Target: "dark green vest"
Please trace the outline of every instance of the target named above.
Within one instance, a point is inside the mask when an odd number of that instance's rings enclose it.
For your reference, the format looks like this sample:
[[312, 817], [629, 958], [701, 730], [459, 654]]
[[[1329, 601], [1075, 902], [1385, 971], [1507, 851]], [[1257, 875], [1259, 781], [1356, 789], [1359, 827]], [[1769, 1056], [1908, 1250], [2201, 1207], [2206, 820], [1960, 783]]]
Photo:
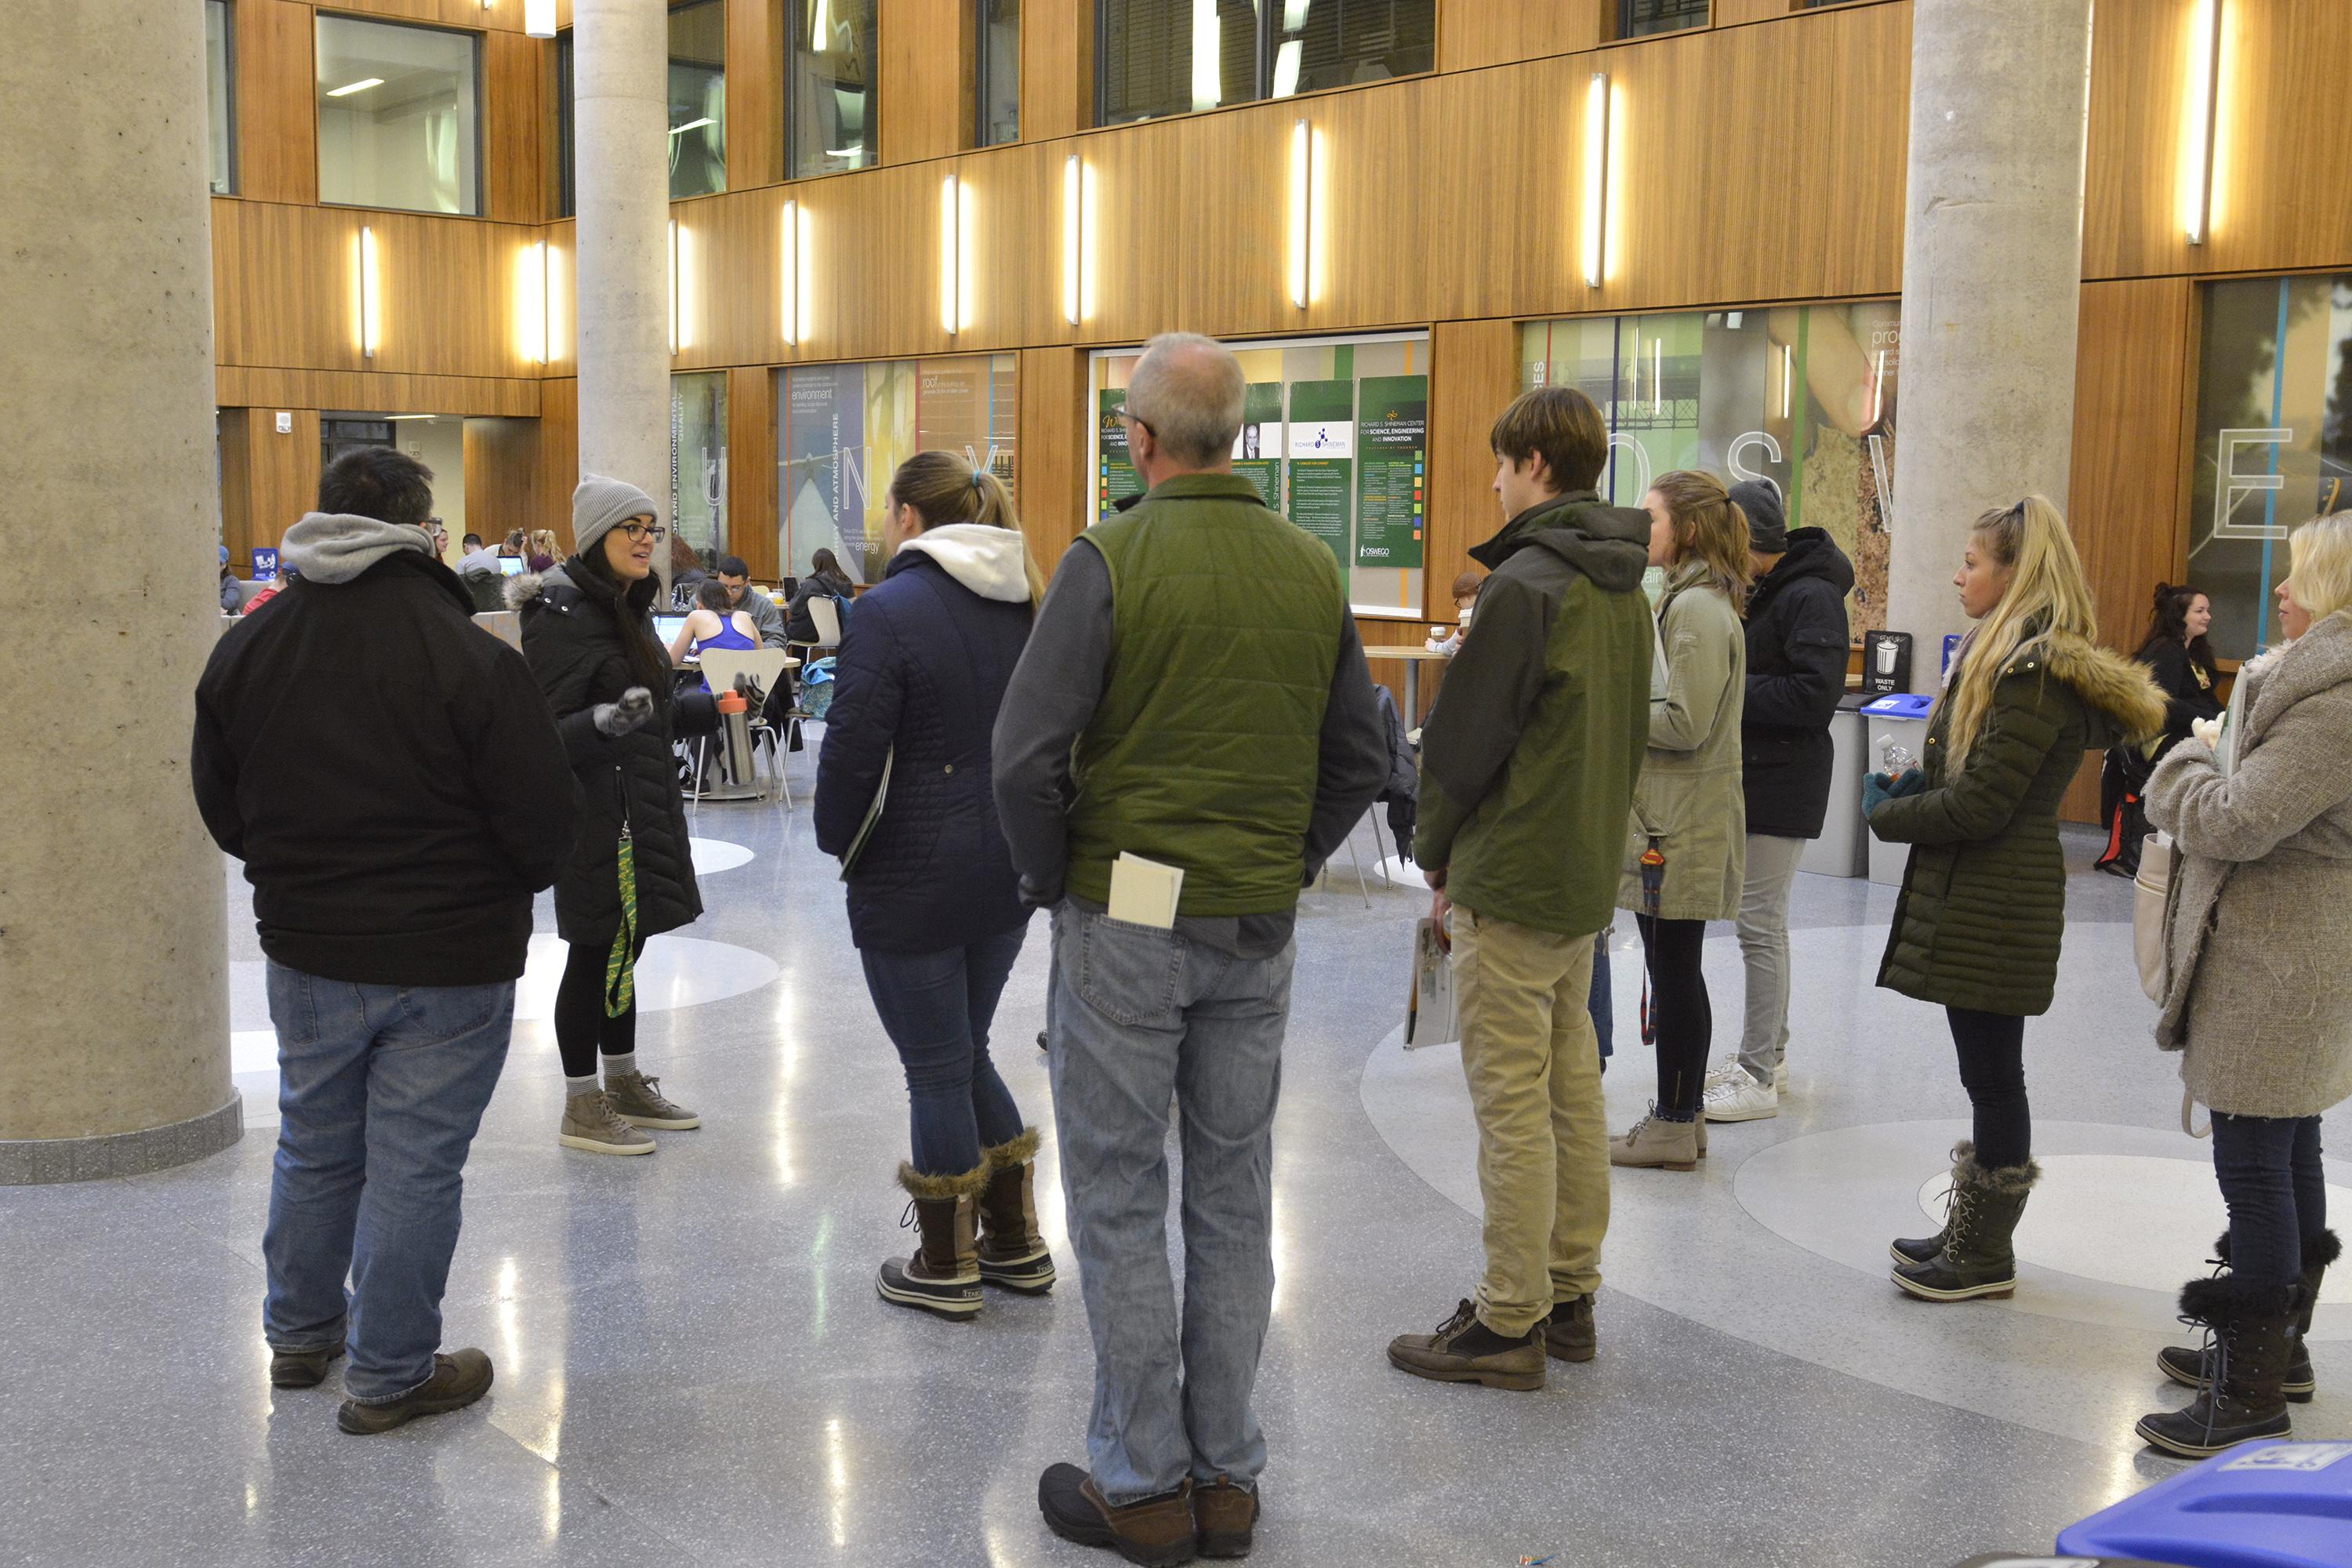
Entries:
[[1218, 473], [1171, 477], [1128, 512], [1095, 526], [1083, 537], [1108, 563], [1113, 595], [1113, 648], [1103, 699], [1075, 752], [1076, 798], [1069, 812], [1069, 890], [1096, 902], [1108, 901], [1113, 860], [1123, 851], [1185, 869], [1179, 913], [1204, 917], [1276, 912], [1295, 906], [1304, 873], [1304, 841], [1317, 790], [1320, 731], [1348, 609], [1333, 554], [1323, 542], [1263, 507], [1249, 479]]

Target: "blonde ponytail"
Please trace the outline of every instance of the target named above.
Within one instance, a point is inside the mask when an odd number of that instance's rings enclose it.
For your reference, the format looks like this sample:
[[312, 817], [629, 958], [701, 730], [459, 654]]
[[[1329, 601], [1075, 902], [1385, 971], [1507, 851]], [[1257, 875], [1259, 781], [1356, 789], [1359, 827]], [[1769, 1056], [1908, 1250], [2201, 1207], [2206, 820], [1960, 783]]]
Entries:
[[2098, 637], [2094, 601], [2078, 554], [2061, 512], [2048, 499], [2032, 494], [2010, 508], [1987, 512], [1979, 519], [1969, 536], [2000, 564], [2012, 571], [2011, 582], [2000, 601], [1969, 636], [1966, 658], [1944, 701], [1949, 704], [1948, 770], [1957, 773], [1981, 731], [1997, 682], [2021, 655], [2046, 647], [2057, 637], [2070, 637], [2095, 643]]
[[[957, 453], [935, 449], [919, 452], [902, 462], [892, 477], [888, 492], [900, 503], [912, 507], [923, 519], [926, 529], [957, 523], [971, 523], [1022, 532], [1012, 493], [1003, 481], [991, 470], [975, 468]], [[1043, 598], [1047, 582], [1024, 536], [1023, 543], [1023, 563], [1033, 607]]]

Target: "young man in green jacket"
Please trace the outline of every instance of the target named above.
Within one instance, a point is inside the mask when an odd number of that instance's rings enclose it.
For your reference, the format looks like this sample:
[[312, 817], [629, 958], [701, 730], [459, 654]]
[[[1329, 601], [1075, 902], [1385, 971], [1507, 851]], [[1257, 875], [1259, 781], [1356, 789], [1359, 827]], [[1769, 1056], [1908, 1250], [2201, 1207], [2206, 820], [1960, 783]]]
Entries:
[[1601, 412], [1580, 390], [1548, 386], [1520, 396], [1490, 432], [1506, 526], [1470, 554], [1491, 573], [1424, 734], [1417, 854], [1450, 932], [1464, 1059], [1479, 1131], [1486, 1270], [1475, 1294], [1433, 1333], [1402, 1335], [1389, 1346], [1391, 1363], [1418, 1376], [1524, 1391], [1543, 1386], [1547, 1357], [1589, 1361], [1595, 1347], [1591, 1306], [1609, 1205], [1607, 1141], [1597, 1039], [1587, 1008], [1595, 937], [1612, 918], [1631, 805], [1646, 743], [1654, 629], [1642, 585], [1651, 524], [1645, 511], [1603, 505], [1594, 487], [1609, 456]]

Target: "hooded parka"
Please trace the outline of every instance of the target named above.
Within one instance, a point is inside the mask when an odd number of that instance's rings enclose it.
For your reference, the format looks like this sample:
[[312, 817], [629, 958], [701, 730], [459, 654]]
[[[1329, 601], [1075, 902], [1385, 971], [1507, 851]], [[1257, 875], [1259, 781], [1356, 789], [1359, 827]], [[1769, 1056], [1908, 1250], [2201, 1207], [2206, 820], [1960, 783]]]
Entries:
[[1824, 529], [1802, 527], [1787, 534], [1787, 547], [1773, 569], [1756, 582], [1746, 615], [1747, 677], [1740, 735], [1748, 833], [1802, 839], [1818, 838], [1825, 820], [1834, 757], [1830, 728], [1843, 696], [1851, 646], [1845, 599], [1855, 583], [1852, 563]]
[[638, 730], [613, 738], [594, 728], [593, 710], [646, 682], [633, 671], [622, 638], [622, 616], [634, 617], [649, 639], [652, 588], [619, 593], [575, 557], [554, 570], [509, 579], [508, 600], [520, 614], [522, 650], [552, 711], [573, 768], [581, 811], [578, 844], [554, 887], [559, 934], [569, 943], [609, 943], [622, 923], [617, 847], [625, 824], [632, 835], [639, 939], [674, 931], [692, 922], [702, 912], [673, 747], [674, 739], [710, 733], [718, 718], [709, 693], [673, 693], [667, 680], [651, 684], [655, 716]]
[[2065, 870], [2058, 836], [2058, 805], [2089, 751], [2157, 732], [2164, 720], [2164, 699], [2142, 666], [2070, 634], [2031, 645], [2012, 659], [1997, 682], [1977, 741], [1956, 774], [1948, 765], [1949, 689], [1960, 679], [1960, 661], [1930, 722], [1921, 792], [1883, 802], [1868, 822], [1881, 841], [1913, 845], [1877, 982], [1883, 986], [1928, 1003], [2012, 1016], [2039, 1016], [2051, 1005], [2063, 929]]
[[1665, 859], [1656, 913], [1662, 920], [1720, 921], [1735, 917], [1745, 876], [1746, 811], [1740, 746], [1748, 653], [1739, 613], [1722, 591], [1706, 581], [1702, 567], [1687, 563], [1671, 576], [1658, 613], [1658, 635], [1668, 675], [1665, 689], [1651, 693], [1648, 742], [1626, 838], [1617, 905], [1626, 910], [1643, 911], [1641, 858], [1654, 843]]

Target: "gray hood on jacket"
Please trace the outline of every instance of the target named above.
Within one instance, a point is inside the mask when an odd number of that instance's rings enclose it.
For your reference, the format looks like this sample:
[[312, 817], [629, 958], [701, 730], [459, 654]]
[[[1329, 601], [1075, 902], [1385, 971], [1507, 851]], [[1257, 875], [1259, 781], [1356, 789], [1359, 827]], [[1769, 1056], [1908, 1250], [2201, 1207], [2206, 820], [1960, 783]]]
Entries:
[[1595, 491], [1571, 492], [1523, 511], [1490, 540], [1468, 552], [1474, 559], [1492, 571], [1520, 549], [1539, 548], [1563, 560], [1605, 591], [1622, 593], [1639, 589], [1647, 566], [1651, 518], [1645, 510], [1602, 504]]
[[424, 530], [351, 514], [312, 513], [308, 514], [286, 531], [281, 542], [281, 559], [300, 579], [332, 584], [350, 582], [394, 553], [406, 549], [433, 559], [430, 537]]

